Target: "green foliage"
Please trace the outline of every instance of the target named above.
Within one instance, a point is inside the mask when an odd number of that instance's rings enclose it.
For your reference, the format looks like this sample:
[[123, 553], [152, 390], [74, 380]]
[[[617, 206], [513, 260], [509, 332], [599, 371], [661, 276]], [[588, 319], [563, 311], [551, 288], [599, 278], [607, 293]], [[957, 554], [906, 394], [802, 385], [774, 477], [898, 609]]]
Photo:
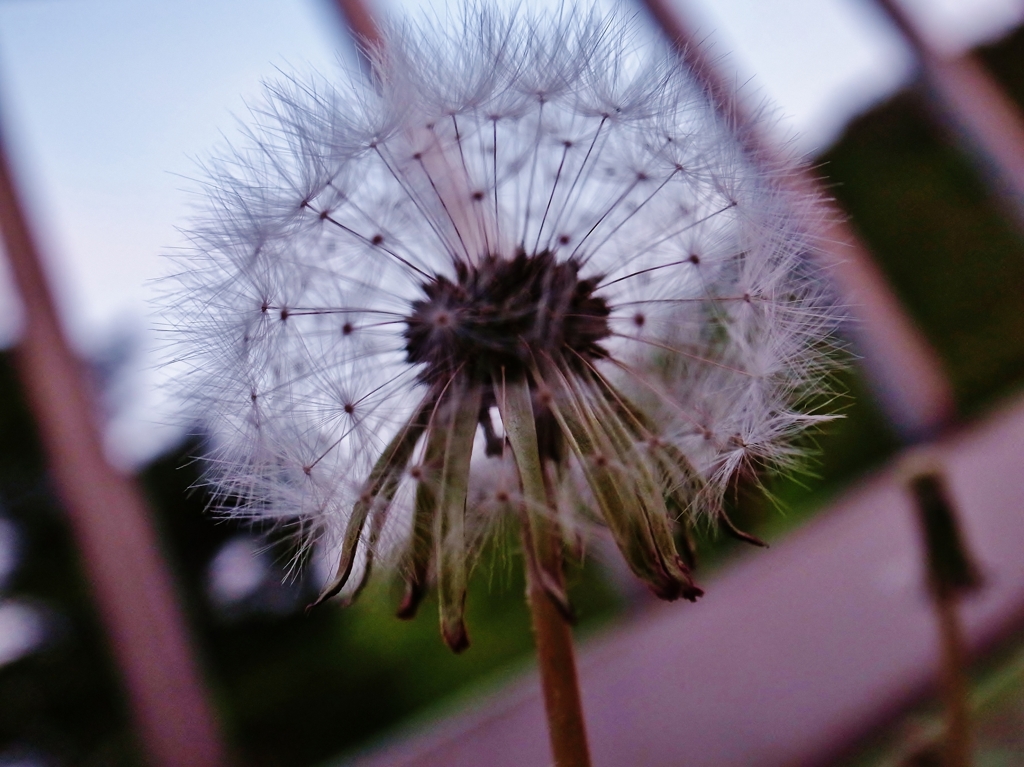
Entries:
[[[283, 618], [256, 619], [213, 627], [209, 653], [223, 687], [222, 696], [234, 736], [250, 765], [309, 764], [370, 740], [406, 717], [444, 703], [453, 693], [492, 677], [496, 670], [528, 662], [532, 645], [520, 560], [506, 555], [515, 542], [505, 540], [486, 551], [469, 587], [466, 615], [471, 647], [460, 655], [453, 654], [440, 638], [436, 594], [425, 599], [414, 621], [398, 621], [394, 614], [401, 598], [398, 584], [382, 579], [373, 580], [355, 605], [343, 609], [329, 603], [308, 614], [297, 613]], [[573, 597], [585, 628], [610, 617], [618, 602], [594, 567], [573, 569]]]
[[[969, 702], [973, 740], [972, 763], [978, 767], [1017, 767], [1024, 751], [1024, 634], [1017, 632], [972, 669]], [[838, 762], [835, 767], [908, 767], [941, 764], [944, 739], [944, 713], [936, 700], [929, 699], [886, 727]]]

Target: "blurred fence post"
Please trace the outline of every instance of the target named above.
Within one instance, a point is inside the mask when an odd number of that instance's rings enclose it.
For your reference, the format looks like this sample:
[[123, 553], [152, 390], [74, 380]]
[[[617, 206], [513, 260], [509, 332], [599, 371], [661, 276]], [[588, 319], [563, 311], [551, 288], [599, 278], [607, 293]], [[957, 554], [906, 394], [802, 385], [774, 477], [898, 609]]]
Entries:
[[969, 53], [952, 57], [942, 55], [922, 36], [917, 27], [896, 0], [874, 0], [898, 29], [918, 60], [933, 110], [952, 130], [958, 142], [979, 168], [984, 179], [1019, 227], [1024, 229], [1024, 116], [984, 67]]
[[[915, 441], [936, 435], [955, 418], [954, 394], [937, 354], [901, 306], [866, 247], [847, 222], [845, 216], [813, 175], [803, 170], [790, 178], [788, 182], [821, 202], [823, 223], [819, 236], [823, 259], [852, 320], [844, 330], [862, 358], [860, 362], [875, 396], [890, 423], [905, 441]], [[731, 126], [756, 162], [777, 156], [768, 137], [763, 135], [732, 89], [725, 83], [703, 47], [668, 0], [640, 0], [693, 73], [725, 123]]]
[[362, 45], [378, 46], [382, 43], [381, 33], [371, 6], [361, 0], [334, 0], [336, 7], [341, 13], [348, 30], [361, 55], [363, 55]]
[[161, 556], [159, 543], [148, 510], [135, 483], [107, 464], [87, 378], [67, 342], [13, 178], [10, 164], [0, 135], [0, 231], [16, 286], [24, 306], [24, 329], [13, 358], [47, 458], [50, 475], [66, 511], [88, 580], [126, 689], [145, 757], [153, 767], [212, 767], [225, 764], [225, 756], [212, 709], [205, 692], [169, 572]]

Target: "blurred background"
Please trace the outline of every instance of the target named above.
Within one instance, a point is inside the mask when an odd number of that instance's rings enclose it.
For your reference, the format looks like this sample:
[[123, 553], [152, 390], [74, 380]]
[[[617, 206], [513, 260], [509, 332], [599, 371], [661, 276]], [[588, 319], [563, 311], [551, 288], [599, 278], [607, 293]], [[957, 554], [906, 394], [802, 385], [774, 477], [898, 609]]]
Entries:
[[[303, 611], [320, 587], [323, 573], [285, 580], [286, 556], [232, 523], [212, 519], [197, 483], [199, 443], [186, 437], [187, 415], [165, 393], [150, 306], [164, 255], [184, 243], [175, 227], [186, 221], [199, 162], [246, 120], [247, 103], [258, 101], [262, 81], [312, 69], [330, 73], [356, 61], [344, 14], [330, 0], [212, 0], [149, 4], [119, 0], [0, 0], [0, 135], [69, 348], [83, 367], [105, 456], [116, 471], [137, 476], [190, 633], [200, 678], [234, 760], [251, 765], [326, 765], [387, 742], [391, 733], [443, 717], [527, 670], [532, 646], [518, 556], [492, 550], [477, 569], [468, 609], [474, 646], [458, 658], [444, 648], [428, 605], [411, 624], [393, 619], [394, 585], [379, 581], [355, 607]], [[818, 434], [807, 473], [769, 485], [775, 501], [744, 496], [735, 511], [739, 525], [774, 544], [784, 541], [910, 444], [993, 421], [1008, 407], [1018, 407], [1024, 373], [1024, 149], [1019, 111], [1024, 103], [1023, 0], [792, 0], [678, 0], [634, 7], [643, 35], [662, 35], [666, 7], [714, 66], [717, 80], [745, 110], [772, 105], [762, 141], [796, 148], [840, 205], [871, 264], [934, 369], [925, 383], [873, 345], [870, 316], [849, 330], [862, 363], [841, 375], [844, 417]], [[48, 438], [40, 433], [24, 348], [33, 316], [6, 258], [0, 260], [0, 766], [143, 764], [149, 750], [94, 596], [90, 564], [68, 515]], [[977, 688], [989, 691], [976, 715], [978, 764], [1024, 764], [1024, 635], [1019, 614], [1007, 608], [972, 673]], [[848, 735], [801, 763], [873, 764], [903, 757], [937, 720], [926, 686], [848, 727]], [[582, 644], [609, 631], [624, 632], [656, 607], [596, 551], [569, 574]], [[702, 580], [711, 583], [741, 558], [774, 556], [707, 531], [699, 543]], [[456, 6], [411, 0], [377, 0], [382, 14], [444, 16]], [[903, 397], [939, 391], [908, 424]], [[962, 101], [994, 91], [997, 105]]]

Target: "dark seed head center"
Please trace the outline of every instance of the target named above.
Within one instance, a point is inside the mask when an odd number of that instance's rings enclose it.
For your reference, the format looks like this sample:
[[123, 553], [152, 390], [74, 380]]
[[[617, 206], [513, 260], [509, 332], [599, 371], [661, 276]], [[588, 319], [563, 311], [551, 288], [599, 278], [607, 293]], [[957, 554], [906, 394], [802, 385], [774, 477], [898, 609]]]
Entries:
[[482, 383], [489, 383], [495, 375], [514, 377], [526, 375], [533, 361], [553, 360], [574, 367], [607, 355], [599, 343], [610, 335], [608, 324], [609, 308], [605, 299], [595, 294], [600, 277], [580, 278], [580, 264], [572, 259], [559, 262], [549, 249], [529, 256], [521, 249], [512, 259], [486, 254], [477, 264], [457, 263], [455, 280], [438, 275], [421, 283], [423, 298], [414, 302], [405, 321], [405, 348], [409, 363], [422, 365], [420, 380], [430, 383], [447, 380], [460, 373]]

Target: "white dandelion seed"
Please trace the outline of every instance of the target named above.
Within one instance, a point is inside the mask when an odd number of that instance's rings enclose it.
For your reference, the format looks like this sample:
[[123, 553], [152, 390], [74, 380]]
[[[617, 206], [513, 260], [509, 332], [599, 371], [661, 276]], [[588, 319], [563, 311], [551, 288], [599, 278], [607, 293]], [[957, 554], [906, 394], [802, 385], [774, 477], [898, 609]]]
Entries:
[[[466, 645], [461, 606], [473, 557], [501, 516], [523, 519], [528, 538], [547, 519], [567, 543], [593, 524], [607, 527], [633, 571], [664, 599], [700, 595], [673, 543], [673, 528], [701, 516], [720, 518], [722, 494], [737, 471], [788, 466], [797, 456], [793, 437], [823, 417], [802, 411], [829, 369], [833, 311], [811, 262], [815, 208], [751, 162], [671, 52], [635, 49], [628, 22], [597, 17], [523, 20], [476, 9], [454, 29], [390, 27], [384, 52], [372, 52], [373, 82], [352, 74], [340, 87], [317, 77], [272, 86], [241, 146], [209, 164], [202, 213], [190, 225], [191, 246], [169, 284], [170, 325], [185, 392], [210, 437], [209, 479], [230, 514], [296, 529], [305, 542], [333, 552], [339, 569], [323, 596], [357, 593], [375, 561], [393, 565], [408, 584], [401, 614], [412, 615], [430, 580], [438, 581], [445, 638], [455, 648]], [[564, 604], [553, 577], [549, 591]]]

